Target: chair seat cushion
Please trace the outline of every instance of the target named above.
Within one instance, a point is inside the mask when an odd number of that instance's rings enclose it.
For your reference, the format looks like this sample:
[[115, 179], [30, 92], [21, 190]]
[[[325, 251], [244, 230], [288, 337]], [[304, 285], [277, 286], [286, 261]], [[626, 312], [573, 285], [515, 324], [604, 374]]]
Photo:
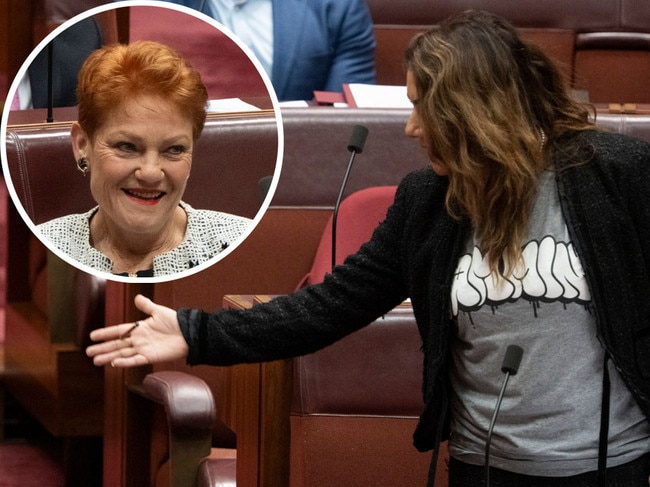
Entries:
[[218, 457], [212, 455], [202, 460], [199, 467], [198, 482], [198, 487], [236, 487], [236, 458]]

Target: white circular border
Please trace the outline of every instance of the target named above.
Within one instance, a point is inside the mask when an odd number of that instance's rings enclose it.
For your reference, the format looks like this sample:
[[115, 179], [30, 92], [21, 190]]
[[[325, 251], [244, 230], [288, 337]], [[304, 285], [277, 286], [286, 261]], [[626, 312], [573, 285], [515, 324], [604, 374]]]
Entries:
[[[162, 1], [152, 0], [124, 0], [90, 9], [68, 20], [56, 28], [38, 44], [21, 66], [9, 89], [0, 124], [0, 154], [6, 185], [15, 207], [29, 228], [50, 251], [69, 264], [85, 272], [110, 280], [128, 283], [160, 283], [183, 278], [204, 270], [228, 256], [254, 231], [269, 206], [276, 189], [281, 172], [284, 149], [284, 136], [282, 119], [278, 99], [269, 77], [252, 51], [227, 27], [208, 16], [191, 8]], [[272, 102], [276, 121], [278, 140], [277, 158], [271, 184], [265, 198], [251, 223], [244, 232], [225, 249], [213, 258], [197, 266], [182, 272], [162, 276], [133, 278], [102, 272], [81, 263], [55, 247], [50, 240], [42, 236], [28, 215], [18, 197], [10, 173], [6, 153], [6, 135], [11, 104], [19, 85], [27, 70], [37, 55], [58, 35], [72, 25], [86, 18], [102, 12], [131, 6], [165, 8], [178, 11], [195, 17], [211, 25], [229, 37], [248, 57], [256, 68], [266, 87]]]

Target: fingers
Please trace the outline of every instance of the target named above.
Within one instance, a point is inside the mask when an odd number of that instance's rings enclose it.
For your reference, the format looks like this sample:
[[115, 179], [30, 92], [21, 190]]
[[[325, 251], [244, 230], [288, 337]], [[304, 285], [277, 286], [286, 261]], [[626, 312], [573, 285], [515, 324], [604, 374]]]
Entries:
[[126, 357], [123, 356], [118, 352], [107, 354], [103, 354], [93, 357], [93, 363], [97, 366], [111, 365], [113, 367], [129, 367], [145, 365], [149, 363], [147, 359], [142, 354], [137, 354]]
[[[90, 334], [90, 339], [93, 341], [105, 341], [118, 339], [128, 337], [143, 321], [137, 321], [134, 323], [130, 323], [106, 327], [93, 330]], [[136, 307], [147, 315], [152, 315], [157, 306], [154, 302], [142, 295], [138, 294], [134, 299], [134, 303]]]
[[138, 353], [133, 345], [131, 338], [125, 338], [102, 343], [88, 347], [86, 351], [87, 355], [93, 358], [93, 363], [98, 366], [102, 366], [110, 363], [113, 366], [123, 366], [125, 367], [137, 365], [142, 365], [148, 363], [146, 357]]
[[[111, 359], [120, 356], [122, 352], [127, 345], [118, 339], [114, 339], [87, 347], [86, 354], [90, 357], [95, 357], [104, 356], [108, 358], [101, 358], [105, 363], [110, 362]], [[112, 328], [118, 328], [124, 325], [120, 325], [117, 327]]]
[[[128, 337], [140, 324], [140, 320], [133, 323], [111, 326], [110, 326], [93, 330], [90, 334], [90, 339], [93, 341], [106, 341]], [[134, 299], [134, 303], [136, 307], [147, 315], [152, 315], [157, 305], [143, 295], [138, 294]]]
[[148, 298], [138, 293], [134, 299], [134, 303], [136, 307], [146, 315], [150, 315], [154, 314], [155, 308], [158, 306]]
[[122, 357], [116, 358], [110, 361], [111, 366], [118, 368], [139, 366], [146, 365], [150, 362], [142, 355], [136, 355], [126, 358]]
[[[148, 359], [140, 353], [139, 347], [143, 345], [141, 333], [138, 329], [143, 327], [144, 323], [154, 323], [156, 318], [151, 316], [156, 312], [160, 314], [165, 308], [157, 305], [149, 299], [142, 295], [137, 295], [134, 299], [134, 303], [137, 309], [151, 317], [144, 320], [105, 327], [94, 330], [90, 333], [90, 339], [95, 342], [101, 342], [89, 346], [86, 350], [87, 355], [93, 359], [94, 364], [100, 366], [110, 364], [116, 367], [130, 367], [149, 363]], [[136, 338], [138, 345], [134, 346], [132, 337]]]
[[125, 338], [131, 335], [129, 334], [134, 331], [135, 323], [132, 322], [93, 330], [90, 334], [91, 340], [96, 342], [114, 340]]

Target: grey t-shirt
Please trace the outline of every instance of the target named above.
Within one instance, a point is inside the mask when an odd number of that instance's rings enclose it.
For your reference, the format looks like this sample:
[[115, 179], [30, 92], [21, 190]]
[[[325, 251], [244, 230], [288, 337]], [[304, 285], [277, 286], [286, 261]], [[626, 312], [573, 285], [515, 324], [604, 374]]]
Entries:
[[[596, 334], [595, 318], [590, 311], [591, 298], [582, 267], [570, 240], [561, 210], [553, 171], [542, 174], [531, 219], [528, 242], [524, 246], [524, 262], [508, 280], [495, 281], [473, 240], [467, 243], [467, 252], [459, 261], [451, 298], [453, 312], [457, 322], [457, 334], [452, 347], [452, 434], [449, 444], [450, 454], [467, 463], [483, 465], [487, 432], [504, 376], [501, 367], [507, 345], [516, 344], [523, 348], [524, 354], [518, 373], [510, 378], [491, 439], [490, 465], [522, 474], [542, 476], [570, 476], [597, 469], [604, 353]], [[650, 427], [610, 360], [608, 365], [611, 379], [611, 409], [608, 454], [608, 467], [622, 464], [650, 451]]]

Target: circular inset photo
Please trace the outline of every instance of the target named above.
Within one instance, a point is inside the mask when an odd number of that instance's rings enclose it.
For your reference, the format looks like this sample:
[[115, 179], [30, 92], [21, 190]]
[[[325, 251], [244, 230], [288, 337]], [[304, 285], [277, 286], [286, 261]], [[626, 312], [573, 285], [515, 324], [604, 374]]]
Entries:
[[24, 222], [49, 250], [71, 265], [106, 278], [126, 282], [160, 282], [193, 274], [227, 256], [250, 234], [270, 203], [280, 173], [283, 147], [282, 123], [277, 98], [267, 74], [250, 50], [225, 27], [201, 13], [178, 5], [126, 0], [89, 10], [56, 28], [29, 56], [12, 84], [2, 118], [2, 163], [9, 193]]

